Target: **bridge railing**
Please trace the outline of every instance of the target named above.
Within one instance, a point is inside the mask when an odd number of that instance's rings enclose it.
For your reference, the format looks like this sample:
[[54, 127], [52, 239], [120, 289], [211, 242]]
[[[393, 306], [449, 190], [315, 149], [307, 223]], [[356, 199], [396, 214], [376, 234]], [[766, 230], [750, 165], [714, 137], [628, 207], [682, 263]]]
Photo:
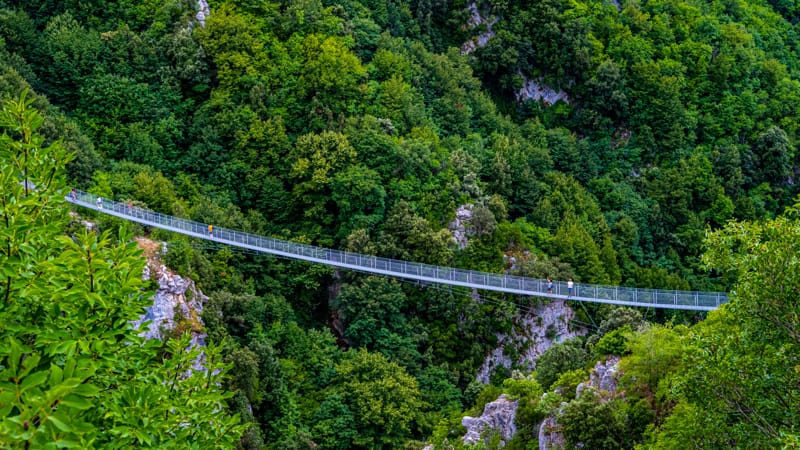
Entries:
[[611, 303], [679, 309], [711, 310], [728, 301], [727, 293], [711, 292], [649, 289], [576, 283], [570, 296], [566, 281], [553, 281], [552, 292], [548, 292], [546, 280], [510, 275], [490, 273], [404, 261], [319, 247], [272, 238], [214, 226], [212, 234], [208, 234], [208, 224], [172, 216], [96, 196], [76, 189], [76, 199], [69, 193], [67, 200], [135, 221], [206, 239], [286, 256], [296, 256], [305, 260], [370, 272], [454, 285], [458, 285], [528, 295], [536, 295]]

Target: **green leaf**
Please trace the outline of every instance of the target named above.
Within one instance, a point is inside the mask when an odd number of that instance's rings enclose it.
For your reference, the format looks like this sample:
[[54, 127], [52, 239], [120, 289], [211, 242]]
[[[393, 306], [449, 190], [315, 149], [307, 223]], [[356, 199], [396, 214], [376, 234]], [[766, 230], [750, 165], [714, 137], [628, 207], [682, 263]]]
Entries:
[[73, 392], [74, 394], [79, 395], [86, 397], [92, 397], [98, 394], [101, 390], [100, 388], [91, 384], [82, 384], [74, 389]]
[[63, 377], [63, 370], [58, 366], [54, 364], [51, 364], [49, 382], [49, 386], [54, 386], [58, 384], [62, 381]]
[[[72, 377], [75, 369], [76, 364], [76, 360], [72, 359], [68, 359], [65, 363], [64, 365], [63, 376], [66, 377]], [[65, 351], [67, 346], [65, 344]]]
[[85, 410], [92, 407], [92, 403], [84, 398], [77, 395], [72, 394], [68, 394], [61, 400], [61, 404], [67, 406], [81, 410]]
[[66, 424], [52, 415], [47, 417], [47, 421], [48, 420], [54, 424], [58, 429], [65, 432], [69, 432], [72, 431], [72, 427]]
[[43, 383], [48, 377], [48, 372], [44, 371], [41, 371], [25, 377], [22, 381], [20, 386], [20, 390], [23, 391], [39, 385]]

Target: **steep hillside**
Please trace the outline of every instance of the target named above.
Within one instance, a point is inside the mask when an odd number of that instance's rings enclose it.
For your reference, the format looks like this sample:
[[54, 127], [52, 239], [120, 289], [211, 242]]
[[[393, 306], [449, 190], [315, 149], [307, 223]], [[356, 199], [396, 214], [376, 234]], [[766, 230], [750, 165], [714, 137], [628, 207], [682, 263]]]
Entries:
[[[582, 282], [673, 289], [734, 290], [742, 281], [729, 228], [711, 242], [732, 252], [703, 261], [703, 240], [733, 219], [778, 224], [797, 194], [800, 69], [796, 8], [785, 2], [699, 0], [487, 2], [331, 0], [107, 1], [0, 1], [0, 94], [16, 97], [27, 87], [42, 118], [42, 145], [58, 142], [76, 157], [66, 167], [69, 183], [104, 196], [208, 223], [309, 243], [413, 261]], [[722, 390], [716, 404], [690, 386], [703, 375], [680, 364], [701, 359], [704, 348], [724, 333], [754, 340], [754, 329], [733, 327], [731, 317], [749, 324], [751, 317], [732, 308], [708, 323], [689, 313], [645, 312], [646, 320], [669, 324], [657, 332], [642, 325], [642, 314], [628, 310], [576, 305], [574, 323], [589, 328], [588, 336], [555, 344], [533, 363], [521, 355], [534, 344], [511, 337], [531, 309], [531, 300], [410, 284], [217, 248], [155, 231], [155, 238], [169, 241], [166, 262], [210, 296], [203, 318], [210, 342], [221, 344], [232, 370], [223, 385], [233, 395], [226, 404], [250, 426], [241, 448], [417, 448], [428, 438], [438, 444], [464, 433], [453, 419], [504, 394], [518, 398], [524, 436], [510, 443], [513, 449], [534, 445], [540, 423], [562, 399], [539, 393], [578, 383], [597, 359], [629, 352], [663, 368], [631, 385], [636, 401], [592, 403], [589, 397], [574, 399], [575, 417], [588, 410], [622, 419], [604, 430], [609, 448], [681, 442], [667, 427], [685, 428], [702, 405], [716, 412], [703, 422], [719, 432], [706, 442], [766, 446], [794, 439], [796, 392], [775, 399], [777, 414], [761, 403], [741, 407], [769, 423], [735, 420], [725, 406], [733, 394]], [[768, 354], [793, 355], [792, 327], [762, 348]], [[782, 389], [794, 380], [780, 363], [763, 367], [751, 367], [776, 375]], [[714, 344], [727, 362], [751, 350]], [[654, 355], [641, 341], [651, 338], [672, 352]], [[114, 219], [100, 219], [99, 229], [117, 232], [123, 225]], [[485, 364], [488, 354], [508, 356], [504, 364]], [[767, 385], [747, 392], [773, 398]], [[796, 322], [796, 306], [780, 311]]]

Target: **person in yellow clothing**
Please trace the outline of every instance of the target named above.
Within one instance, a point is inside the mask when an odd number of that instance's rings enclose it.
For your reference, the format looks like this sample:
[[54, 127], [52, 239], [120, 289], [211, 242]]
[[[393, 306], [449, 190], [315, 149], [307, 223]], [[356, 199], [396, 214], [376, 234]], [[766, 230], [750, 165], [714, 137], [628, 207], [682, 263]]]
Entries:
[[209, 237], [213, 237], [213, 225], [209, 224], [208, 227], [208, 229]]

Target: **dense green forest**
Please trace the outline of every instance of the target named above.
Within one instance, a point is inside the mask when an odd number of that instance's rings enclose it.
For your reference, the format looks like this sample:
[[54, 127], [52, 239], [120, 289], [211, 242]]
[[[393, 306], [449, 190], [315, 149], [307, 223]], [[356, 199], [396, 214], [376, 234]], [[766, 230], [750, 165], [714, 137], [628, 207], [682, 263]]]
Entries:
[[[0, 0], [0, 95], [6, 99], [1, 117], [0, 292], [0, 446], [134, 447], [379, 449], [462, 448], [460, 419], [503, 393], [518, 400], [517, 433], [506, 449], [538, 448], [538, 423], [556, 413], [567, 448], [797, 448], [800, 444], [800, 276], [797, 259], [800, 216], [795, 208], [800, 160], [795, 150], [800, 122], [800, 11], [793, 1], [719, 0], [646, 0], [621, 3], [590, 0], [490, 1], [472, 5], [491, 21], [491, 40], [467, 53], [462, 46], [489, 30], [489, 22], [473, 26], [468, 3], [442, 0], [360, 0], [212, 1], [201, 23], [197, 5], [177, 0]], [[734, 291], [732, 304], [704, 316], [584, 305], [578, 316], [592, 326], [588, 336], [558, 343], [541, 356], [536, 373], [497, 369], [486, 386], [474, 378], [485, 357], [536, 300], [430, 288], [269, 257], [203, 249], [186, 239], [97, 217], [102, 234], [85, 233], [70, 217], [59, 193], [69, 186], [202, 222], [308, 243], [395, 258], [502, 273], [513, 255], [517, 274], [593, 283], [660, 288]], [[198, 354], [184, 351], [186, 339], [130, 346], [140, 340], [128, 325], [147, 303], [138, 276], [144, 264], [128, 242], [131, 231], [170, 241], [166, 264], [191, 278], [211, 297], [202, 314], [209, 340], [207, 372], [175, 381]], [[621, 355], [623, 396], [573, 395], [596, 361]], [[461, 205], [473, 205], [466, 248], [455, 245], [448, 226]], [[552, 104], [518, 97], [530, 81], [564, 92], [566, 100]]]

